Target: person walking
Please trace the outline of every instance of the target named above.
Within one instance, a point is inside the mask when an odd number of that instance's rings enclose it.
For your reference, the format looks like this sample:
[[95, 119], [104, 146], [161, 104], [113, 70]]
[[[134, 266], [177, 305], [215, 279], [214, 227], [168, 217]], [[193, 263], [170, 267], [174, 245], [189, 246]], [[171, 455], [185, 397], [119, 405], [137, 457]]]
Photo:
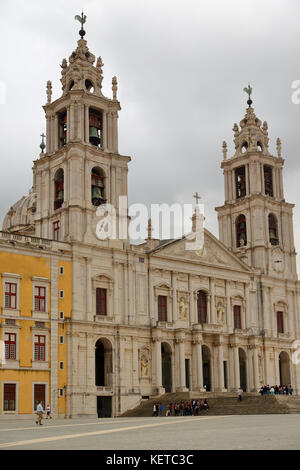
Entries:
[[238, 400], [241, 401], [242, 401], [242, 390], [240, 387], [238, 390]]
[[47, 404], [46, 411], [46, 419], [52, 419], [51, 413], [51, 409], [49, 404]]
[[41, 422], [43, 418], [43, 414], [44, 412], [43, 407], [41, 402], [39, 402], [37, 406], [37, 414], [38, 418], [37, 419], [36, 424], [42, 425], [43, 423]]

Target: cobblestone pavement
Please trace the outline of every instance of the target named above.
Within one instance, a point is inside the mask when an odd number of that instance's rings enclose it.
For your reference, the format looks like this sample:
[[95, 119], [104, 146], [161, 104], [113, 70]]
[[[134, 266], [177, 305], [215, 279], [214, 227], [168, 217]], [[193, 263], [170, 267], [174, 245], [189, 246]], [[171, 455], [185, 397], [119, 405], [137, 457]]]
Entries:
[[129, 418], [101, 419], [43, 420], [43, 426], [36, 425], [34, 420], [20, 419], [0, 420], [0, 450], [36, 450], [71, 450], [75, 449], [84, 450], [161, 450], [216, 450], [300, 450], [300, 414], [272, 415], [216, 416], [187, 417]]

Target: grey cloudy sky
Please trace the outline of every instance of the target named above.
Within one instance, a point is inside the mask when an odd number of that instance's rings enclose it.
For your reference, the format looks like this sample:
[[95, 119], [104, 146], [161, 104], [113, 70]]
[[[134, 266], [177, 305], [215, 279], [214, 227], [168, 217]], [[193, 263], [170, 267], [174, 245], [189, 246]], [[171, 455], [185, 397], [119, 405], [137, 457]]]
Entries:
[[213, 207], [222, 205], [224, 200], [223, 177], [220, 167], [223, 140], [227, 141], [230, 155], [233, 150], [233, 123], [241, 121], [245, 112], [247, 97], [242, 89], [250, 82], [253, 87], [254, 108], [258, 118], [269, 123], [270, 151], [275, 153], [276, 137], [281, 137], [285, 162], [284, 179], [286, 200], [296, 204], [294, 215], [296, 250], [300, 252], [300, 173], [299, 142], [300, 105], [292, 104], [292, 82], [300, 78], [300, 0], [184, 0], [113, 0], [1, 0], [1, 51], [0, 80], [6, 87], [6, 102], [0, 105], [0, 125], [1, 189], [0, 214], [1, 220], [11, 204], [28, 192], [32, 182], [32, 162], [39, 154], [40, 135], [45, 128], [44, 113], [41, 107], [46, 101], [46, 80], [53, 80], [53, 100], [60, 96], [60, 62], [76, 48], [80, 24], [74, 20], [75, 14], [80, 14], [82, 8], [88, 17], [86, 25], [88, 48], [97, 56], [101, 55], [104, 63], [103, 93], [111, 97], [111, 77], [117, 74], [119, 85], [118, 97], [122, 107], [119, 118], [119, 152], [132, 157], [129, 172], [129, 202], [160, 203], [192, 203], [194, 191], [199, 192], [205, 205], [206, 227], [218, 236], [217, 217]]

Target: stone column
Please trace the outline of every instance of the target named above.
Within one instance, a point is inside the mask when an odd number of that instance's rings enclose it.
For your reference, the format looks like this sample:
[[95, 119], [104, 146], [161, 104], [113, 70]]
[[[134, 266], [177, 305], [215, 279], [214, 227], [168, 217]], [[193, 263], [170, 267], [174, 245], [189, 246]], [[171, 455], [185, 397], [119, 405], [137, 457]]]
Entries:
[[234, 362], [234, 389], [237, 390], [240, 386], [240, 374], [239, 355], [239, 350], [238, 345], [235, 344], [232, 346], [233, 348]]
[[55, 114], [54, 121], [54, 151], [57, 151], [58, 149], [58, 130], [59, 132], [58, 125], [58, 116], [59, 115]]
[[215, 296], [215, 278], [210, 278], [210, 283], [209, 281], [210, 287], [210, 323], [215, 324], [216, 324], [216, 315]]
[[89, 143], [89, 107], [87, 103], [85, 106], [85, 139], [84, 139], [86, 143]]
[[114, 153], [118, 153], [118, 121], [117, 123], [118, 117], [118, 113], [119, 112], [116, 111], [112, 112], [112, 150]]
[[177, 301], [176, 282], [176, 278], [177, 272], [172, 271], [171, 275], [172, 289], [172, 319], [174, 323], [178, 320], [178, 314]]
[[204, 391], [203, 384], [203, 373], [202, 352], [202, 339], [199, 335], [193, 340], [194, 346], [195, 344], [196, 356], [196, 389], [199, 391]]
[[107, 113], [105, 112], [103, 112], [103, 123], [102, 128], [103, 126], [102, 133], [102, 140], [101, 145], [104, 151], [108, 150], [107, 149]]
[[186, 385], [185, 366], [185, 352], [184, 337], [184, 333], [182, 333], [177, 336], [176, 341], [178, 343], [179, 355], [179, 386], [177, 391], [183, 392], [187, 391]]
[[162, 366], [161, 345], [161, 338], [157, 337], [153, 338], [155, 351], [154, 353], [155, 375], [156, 379], [155, 381], [155, 385], [157, 389], [157, 392], [159, 395], [165, 392], [162, 386]]
[[91, 258], [86, 258], [86, 311], [87, 319], [92, 322], [92, 281], [91, 276], [92, 278], [91, 269]]
[[257, 391], [258, 391], [259, 385], [259, 377], [258, 358], [258, 351], [256, 347], [254, 345], [253, 354], [253, 380], [254, 390]]
[[225, 391], [224, 384], [224, 374], [223, 355], [223, 348], [222, 337], [220, 336], [218, 341], [216, 344], [218, 356], [218, 391], [223, 392]]

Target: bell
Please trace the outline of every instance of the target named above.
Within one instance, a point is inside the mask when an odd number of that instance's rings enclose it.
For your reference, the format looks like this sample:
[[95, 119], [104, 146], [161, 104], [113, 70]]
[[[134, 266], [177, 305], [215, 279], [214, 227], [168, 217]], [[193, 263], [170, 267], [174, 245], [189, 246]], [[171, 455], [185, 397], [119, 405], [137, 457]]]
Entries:
[[269, 232], [269, 236], [270, 242], [273, 246], [274, 245], [278, 244], [278, 241], [275, 231], [271, 229]]
[[92, 188], [92, 199], [97, 198], [101, 198], [102, 200], [102, 193], [100, 187], [94, 186]]
[[98, 146], [100, 143], [100, 138], [98, 134], [98, 131], [96, 127], [90, 126], [89, 129], [89, 141], [94, 145]]
[[59, 201], [63, 201], [64, 199], [64, 192], [65, 191], [61, 190], [58, 192], [57, 199]]

